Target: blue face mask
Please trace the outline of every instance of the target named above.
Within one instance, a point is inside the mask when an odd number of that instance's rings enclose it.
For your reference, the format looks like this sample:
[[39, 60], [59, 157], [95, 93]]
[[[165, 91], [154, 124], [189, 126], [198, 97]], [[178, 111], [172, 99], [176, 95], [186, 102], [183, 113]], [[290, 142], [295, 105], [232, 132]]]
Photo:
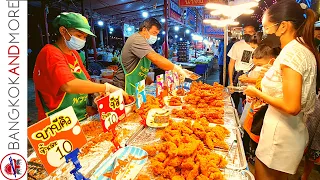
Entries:
[[152, 35], [147, 31], [150, 36], [149, 40], [148, 38], [147, 41], [150, 45], [154, 44], [157, 40], [157, 36]]
[[74, 50], [78, 50], [82, 49], [85, 45], [86, 41], [71, 35], [70, 35], [68, 31], [67, 32], [71, 38], [70, 39], [68, 42], [64, 36], [65, 42], [66, 44], [69, 49]]

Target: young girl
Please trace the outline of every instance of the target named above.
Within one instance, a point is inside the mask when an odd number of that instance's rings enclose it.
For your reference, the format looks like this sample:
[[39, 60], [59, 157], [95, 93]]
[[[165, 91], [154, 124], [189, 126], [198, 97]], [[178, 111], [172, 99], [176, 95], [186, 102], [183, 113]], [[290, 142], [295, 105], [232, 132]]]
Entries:
[[[246, 83], [255, 84], [256, 88], [260, 90], [261, 90], [261, 82], [262, 76], [259, 74], [263, 66], [270, 64], [274, 63], [273, 62], [280, 52], [280, 48], [278, 47], [272, 47], [272, 45], [268, 45], [265, 41], [265, 44], [262, 44], [258, 46], [255, 50], [253, 54], [253, 62], [255, 66], [255, 67], [251, 73], [252, 75], [248, 77], [244, 76], [240, 77], [239, 80], [244, 83]], [[257, 135], [251, 132], [251, 130], [253, 119], [254, 114], [264, 105], [265, 105], [263, 102], [258, 99], [252, 99], [249, 111], [246, 116], [244, 122], [243, 127], [245, 131], [243, 139], [244, 147], [246, 151], [246, 152], [249, 156], [249, 162], [250, 160], [253, 164], [254, 162], [255, 150], [258, 144], [259, 140], [259, 135]]]

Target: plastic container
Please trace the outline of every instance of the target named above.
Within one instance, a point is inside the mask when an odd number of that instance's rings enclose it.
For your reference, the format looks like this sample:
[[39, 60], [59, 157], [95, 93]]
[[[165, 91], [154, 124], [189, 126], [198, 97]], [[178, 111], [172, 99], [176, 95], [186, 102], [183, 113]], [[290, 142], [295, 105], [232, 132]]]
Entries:
[[101, 69], [101, 77], [104, 78], [113, 79], [114, 71], [109, 69]]
[[133, 107], [134, 107], [136, 102], [136, 98], [134, 98], [134, 101], [132, 103], [125, 105], [125, 113], [128, 114], [131, 112], [132, 112]]
[[100, 82], [103, 84], [107, 82], [108, 83], [112, 84], [113, 82], [113, 80], [108, 78], [101, 78]]
[[101, 79], [101, 77], [99, 76], [94, 75], [90, 76], [92, 82], [99, 83], [100, 83]]

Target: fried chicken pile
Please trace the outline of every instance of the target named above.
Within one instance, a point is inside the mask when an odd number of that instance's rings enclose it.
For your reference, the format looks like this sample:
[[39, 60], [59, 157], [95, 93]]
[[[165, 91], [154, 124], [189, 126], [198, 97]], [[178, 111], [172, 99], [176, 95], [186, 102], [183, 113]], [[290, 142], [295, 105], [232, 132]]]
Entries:
[[220, 84], [216, 83], [212, 86], [211, 85], [200, 82], [193, 82], [191, 85], [190, 90], [184, 98], [185, 102], [189, 104], [193, 105], [198, 108], [221, 107], [224, 107], [223, 98], [223, 88]]
[[147, 95], [146, 98], [146, 103], [143, 103], [141, 107], [139, 108], [141, 109], [136, 109], [135, 112], [137, 112], [140, 116], [141, 118], [145, 120], [147, 117], [147, 115], [150, 109], [156, 108], [160, 108], [161, 106], [161, 104], [158, 98], [156, 98], [150, 95]]
[[191, 121], [179, 122], [173, 122], [162, 131], [162, 143], [154, 145], [148, 145], [142, 148], [147, 151], [149, 155], [151, 163], [150, 168], [151, 172], [160, 179], [185, 180], [222, 180], [225, 178], [219, 169], [226, 167], [227, 161], [221, 156], [211, 151], [215, 148], [221, 148], [228, 149], [228, 145], [224, 141], [225, 137], [230, 133], [227, 129], [221, 126], [209, 127], [209, 122], [202, 120], [199, 122], [194, 122], [193, 125]]
[[202, 110], [203, 109], [196, 109], [191, 107], [185, 106], [183, 106], [181, 110], [177, 109], [173, 109], [171, 113], [171, 116], [177, 118], [199, 121], [199, 119], [201, 119], [205, 120], [210, 123], [220, 124], [224, 124], [224, 118], [223, 120], [224, 114], [224, 109], [222, 108], [214, 108]]
[[174, 97], [170, 97], [169, 102], [169, 106], [181, 106], [182, 105], [182, 101], [180, 97], [172, 96]]

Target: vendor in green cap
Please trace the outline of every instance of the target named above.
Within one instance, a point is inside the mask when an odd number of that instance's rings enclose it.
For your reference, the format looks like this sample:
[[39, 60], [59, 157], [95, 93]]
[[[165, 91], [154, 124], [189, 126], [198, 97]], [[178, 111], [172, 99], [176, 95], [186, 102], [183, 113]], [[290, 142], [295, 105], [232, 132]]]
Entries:
[[[40, 120], [66, 108], [72, 106], [77, 116], [79, 121], [86, 119], [86, 103], [88, 94], [97, 93], [111, 93], [120, 89], [108, 83], [102, 84], [94, 83], [90, 81], [90, 77], [83, 64], [80, 56], [77, 50], [84, 48], [86, 41], [86, 37], [89, 35], [96, 37], [90, 30], [90, 26], [86, 18], [80, 14], [71, 12], [63, 12], [54, 19], [53, 24], [54, 28], [58, 31], [59, 36], [57, 40], [54, 44], [48, 44], [43, 47], [37, 57], [33, 73], [33, 79], [35, 86], [36, 100], [36, 104], [38, 108], [38, 119]], [[123, 91], [126, 100], [129, 96]]]

